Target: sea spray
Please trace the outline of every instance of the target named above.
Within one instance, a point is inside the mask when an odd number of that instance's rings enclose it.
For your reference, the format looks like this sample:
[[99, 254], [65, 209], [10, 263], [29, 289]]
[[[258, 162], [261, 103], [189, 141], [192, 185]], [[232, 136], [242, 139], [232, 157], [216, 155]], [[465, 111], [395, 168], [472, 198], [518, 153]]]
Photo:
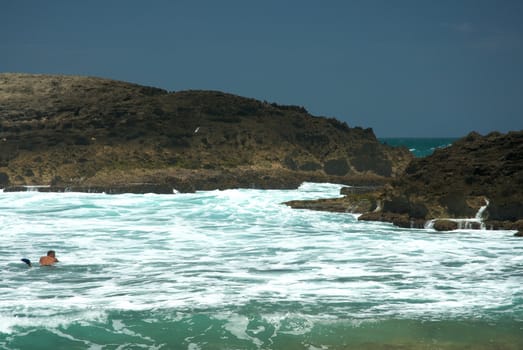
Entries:
[[483, 215], [489, 204], [489, 200], [484, 197], [485, 205], [480, 207], [476, 213], [474, 218], [444, 218], [432, 219], [427, 221], [424, 226], [425, 229], [433, 229], [436, 221], [441, 220], [455, 222], [458, 230], [467, 230], [474, 229], [478, 227], [481, 230], [485, 230], [486, 226], [483, 220]]

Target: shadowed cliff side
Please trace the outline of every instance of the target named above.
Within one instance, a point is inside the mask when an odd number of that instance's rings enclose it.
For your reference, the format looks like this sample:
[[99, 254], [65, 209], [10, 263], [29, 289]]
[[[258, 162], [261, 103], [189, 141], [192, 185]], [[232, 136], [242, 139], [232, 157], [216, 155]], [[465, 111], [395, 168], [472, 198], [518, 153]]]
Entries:
[[[345, 197], [331, 200], [323, 200], [323, 204], [316, 202], [287, 203], [294, 207], [329, 210], [335, 206], [336, 211], [345, 211], [361, 213], [360, 220], [388, 221], [402, 227], [423, 228], [428, 220], [439, 219], [431, 223], [436, 230], [448, 231], [458, 228], [460, 223], [468, 224], [470, 228], [501, 228], [523, 231], [523, 131], [501, 134], [495, 132], [485, 136], [473, 133], [455, 142], [450, 147], [436, 150], [431, 156], [414, 159], [402, 175], [383, 187], [361, 193], [354, 189], [344, 189]], [[468, 221], [458, 221], [468, 217]]]
[[311, 116], [303, 107], [278, 105], [215, 91], [194, 91], [170, 92], [160, 89], [104, 79], [83, 77], [17, 74], [0, 74], [0, 186], [10, 190], [19, 190], [28, 185], [48, 185], [48, 190], [67, 190], [121, 192], [170, 192], [173, 187], [181, 191], [235, 187], [286, 188], [296, 187], [303, 181], [325, 181], [356, 184], [383, 183], [403, 172], [412, 158], [407, 149], [389, 147], [378, 142], [371, 129], [351, 128], [335, 119]]
[[393, 182], [382, 194], [383, 207], [380, 212], [362, 216], [361, 219], [370, 219], [378, 217], [404, 226], [408, 225], [421, 226], [427, 219], [446, 218], [474, 218], [481, 207], [487, 205], [486, 209], [481, 213], [482, 219], [486, 220], [486, 227], [503, 227], [517, 229], [516, 221], [523, 219], [523, 131], [501, 134], [496, 132], [483, 136], [473, 132], [445, 149], [436, 150], [432, 156], [413, 160], [403, 175]]

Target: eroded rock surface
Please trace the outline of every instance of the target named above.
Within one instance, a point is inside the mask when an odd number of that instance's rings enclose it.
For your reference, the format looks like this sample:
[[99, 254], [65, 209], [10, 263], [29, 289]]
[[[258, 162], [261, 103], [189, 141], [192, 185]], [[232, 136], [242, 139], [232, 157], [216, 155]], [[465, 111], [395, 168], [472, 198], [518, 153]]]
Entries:
[[371, 129], [353, 128], [333, 118], [313, 117], [303, 107], [278, 105], [215, 91], [192, 91], [170, 92], [160, 89], [104, 79], [84, 77], [18, 74], [0, 74], [0, 188], [13, 189], [28, 185], [50, 185], [51, 190], [67, 189], [105, 191], [156, 191], [165, 192], [166, 188], [173, 187], [180, 191], [238, 187], [275, 188], [295, 188], [303, 181], [350, 183], [361, 178], [389, 179], [403, 172], [412, 158], [407, 149], [390, 147], [379, 143]]
[[[447, 231], [458, 229], [462, 223], [468, 228], [505, 229], [523, 231], [523, 131], [505, 133], [491, 133], [485, 136], [473, 133], [457, 141], [451, 147], [436, 150], [433, 154], [427, 157], [414, 159], [402, 175], [397, 177], [391, 184], [378, 188], [373, 192], [369, 192], [364, 196], [374, 198], [378, 208], [371, 206], [366, 211], [364, 206], [356, 206], [358, 194], [347, 192], [344, 198], [334, 199], [338, 204], [343, 203], [347, 211], [364, 213], [358, 218], [362, 220], [391, 222], [397, 226], [409, 228], [424, 228], [429, 220], [438, 219], [432, 225], [436, 230]], [[330, 205], [327, 200], [323, 200], [326, 206]], [[298, 203], [291, 203], [297, 208]], [[473, 219], [461, 221], [457, 219]], [[306, 207], [302, 202], [299, 206]]]
[[523, 131], [504, 134], [494, 133], [482, 136], [474, 132], [457, 141], [448, 148], [436, 150], [433, 155], [424, 158], [414, 159], [406, 170], [404, 175], [398, 178], [382, 195], [384, 203], [383, 211], [384, 217], [389, 213], [403, 215], [413, 219], [456, 218], [474, 218], [483, 206], [488, 205], [480, 214], [487, 227], [500, 228], [523, 218]]

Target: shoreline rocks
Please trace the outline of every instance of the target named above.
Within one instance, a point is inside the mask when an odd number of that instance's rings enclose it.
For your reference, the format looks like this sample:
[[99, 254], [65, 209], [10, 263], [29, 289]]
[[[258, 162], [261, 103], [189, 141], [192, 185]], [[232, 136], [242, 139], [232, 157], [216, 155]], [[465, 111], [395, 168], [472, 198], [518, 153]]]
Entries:
[[383, 187], [376, 185], [362, 185], [358, 186], [343, 187], [340, 191], [341, 196], [343, 197], [330, 199], [304, 200], [293, 200], [282, 203], [296, 209], [306, 209], [322, 211], [341, 212], [353, 213], [370, 212], [376, 210], [379, 205], [379, 200], [375, 194], [377, 189]]
[[[407, 203], [409, 208], [404, 211], [410, 217], [427, 219], [448, 218], [471, 218], [482, 219], [488, 228], [493, 221], [503, 222], [505, 226], [523, 218], [523, 131], [505, 133], [493, 133], [483, 136], [476, 133], [471, 133], [447, 148], [435, 151], [433, 155], [423, 158], [413, 160], [402, 176], [392, 183], [391, 188], [383, 194], [385, 203]], [[390, 205], [387, 211], [398, 212], [398, 206]]]
[[[433, 220], [433, 228], [439, 231], [450, 231], [461, 228], [479, 229], [483, 226], [487, 229], [498, 229], [523, 231], [523, 131], [505, 133], [491, 133], [485, 136], [473, 133], [455, 142], [452, 146], [435, 151], [433, 155], [423, 158], [414, 159], [407, 168], [404, 174], [392, 180], [390, 184], [376, 190], [372, 195], [380, 205], [377, 209], [362, 210], [358, 220], [390, 222], [397, 226], [405, 228], [424, 228], [427, 222]], [[335, 199], [349, 204], [354, 195], [347, 192], [345, 199]]]

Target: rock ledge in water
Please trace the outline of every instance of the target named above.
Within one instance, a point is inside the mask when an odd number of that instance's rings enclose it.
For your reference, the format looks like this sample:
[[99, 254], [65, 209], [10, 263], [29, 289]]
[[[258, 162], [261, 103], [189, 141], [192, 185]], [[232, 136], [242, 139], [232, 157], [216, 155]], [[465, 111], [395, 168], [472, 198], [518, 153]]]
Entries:
[[458, 225], [457, 222], [448, 220], [435, 220], [433, 228], [437, 231], [452, 231], [458, 229]]

